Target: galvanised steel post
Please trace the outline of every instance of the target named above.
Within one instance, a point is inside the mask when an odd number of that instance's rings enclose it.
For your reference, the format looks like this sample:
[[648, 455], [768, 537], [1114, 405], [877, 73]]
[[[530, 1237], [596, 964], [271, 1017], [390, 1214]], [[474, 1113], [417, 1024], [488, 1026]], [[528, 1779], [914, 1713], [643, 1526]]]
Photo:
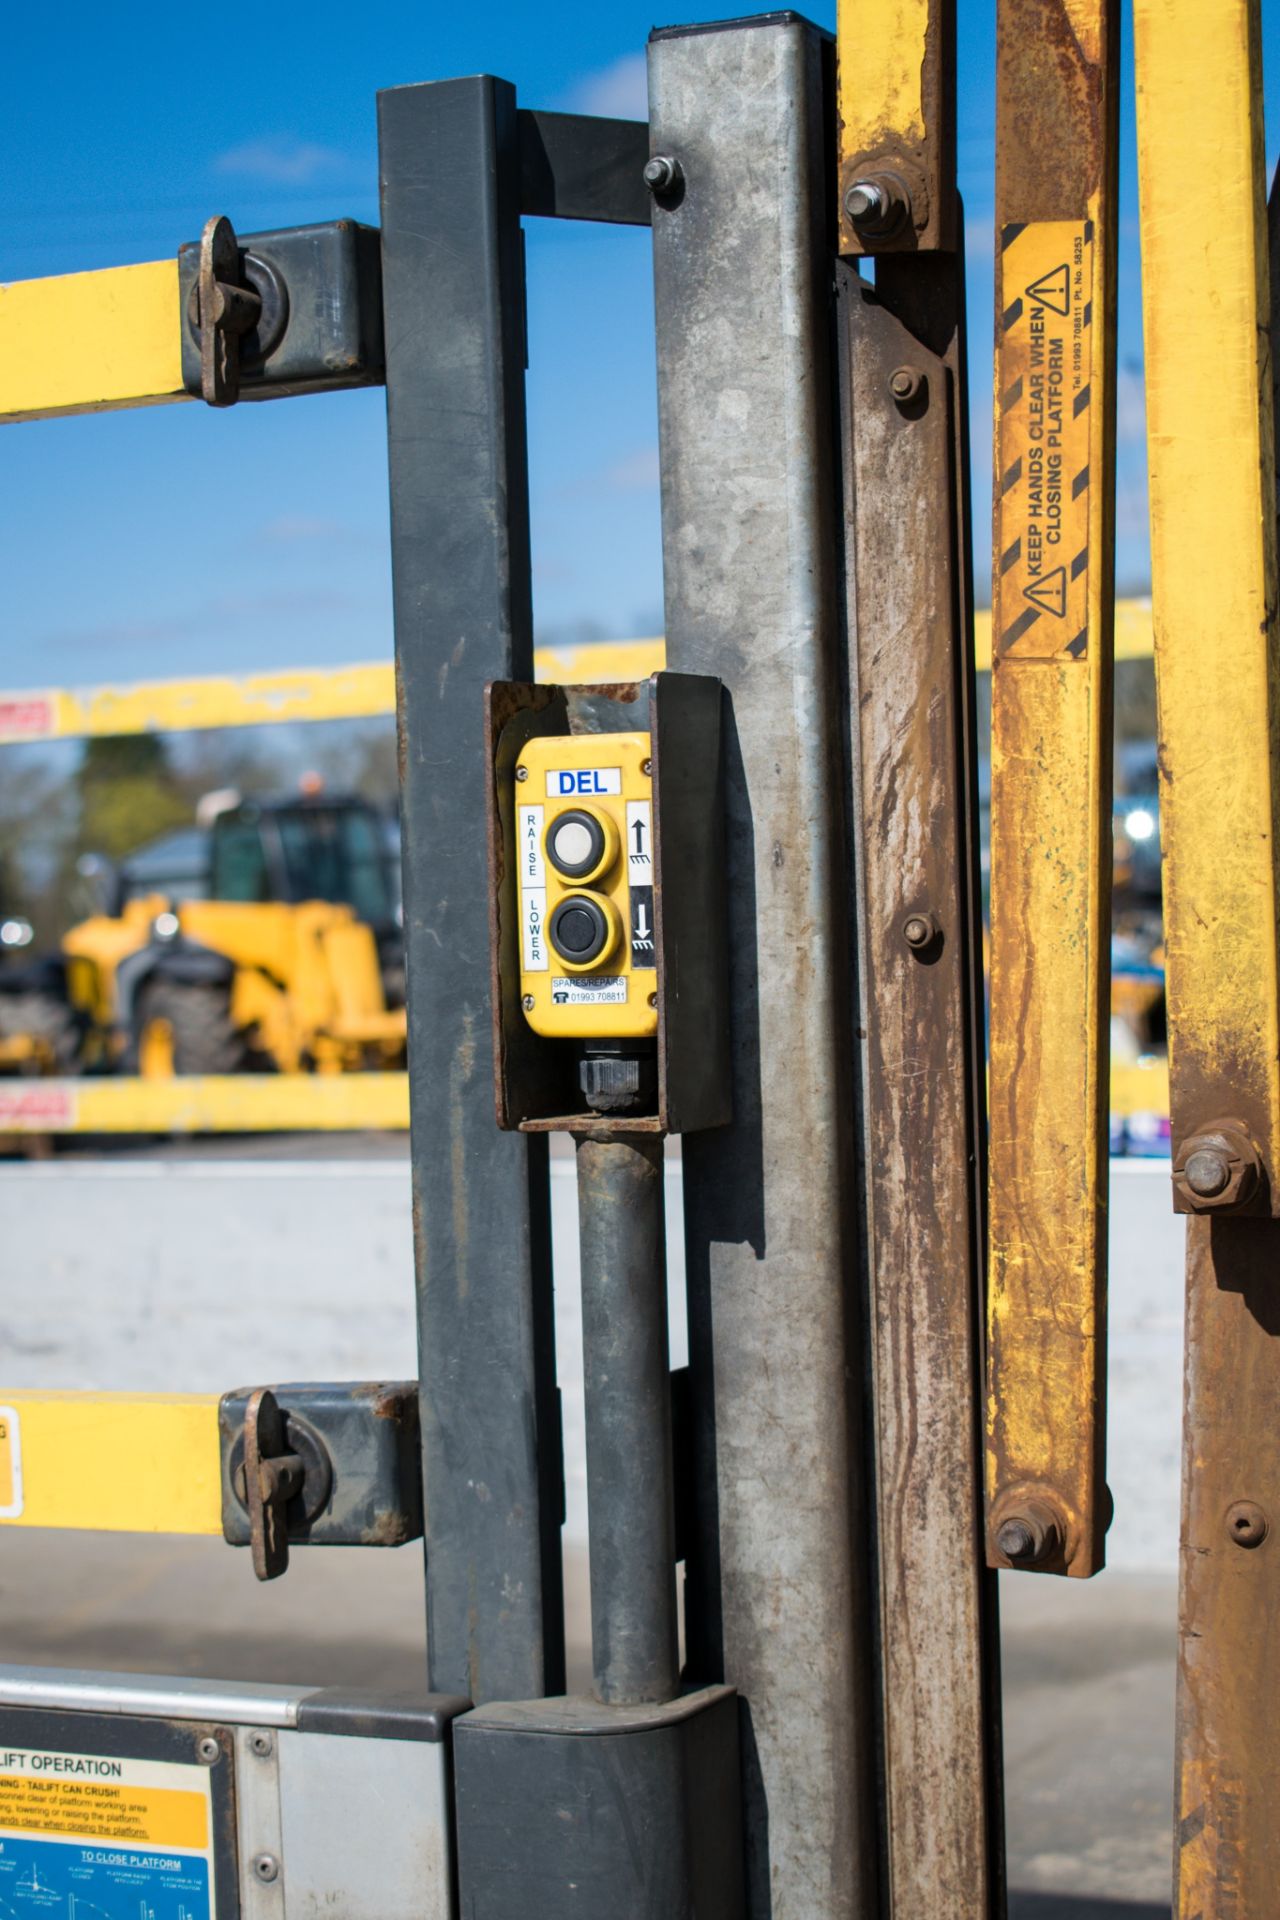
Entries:
[[842, 706], [838, 693], [837, 496], [834, 455], [832, 150], [825, 139], [829, 38], [792, 13], [653, 35], [649, 60], [652, 152], [678, 169], [656, 195], [654, 230], [668, 662], [673, 668], [717, 674], [726, 684], [727, 879], [734, 1074], [732, 1126], [689, 1137], [683, 1143], [696, 1493], [686, 1584], [689, 1665], [698, 1678], [726, 1678], [743, 1696], [749, 1906], [760, 1920], [844, 1920], [871, 1912], [876, 1849], [872, 1778], [865, 1739], [870, 1663], [866, 1566], [854, 1542], [861, 1528], [856, 1287], [858, 1197], [852, 1124], [852, 986], [848, 950]]

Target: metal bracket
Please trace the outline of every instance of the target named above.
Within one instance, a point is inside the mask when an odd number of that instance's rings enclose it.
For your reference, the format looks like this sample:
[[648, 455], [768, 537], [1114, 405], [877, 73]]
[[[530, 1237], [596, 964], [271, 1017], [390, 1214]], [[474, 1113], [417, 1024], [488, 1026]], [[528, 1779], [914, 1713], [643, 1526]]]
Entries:
[[245, 1416], [244, 1433], [245, 1450], [244, 1469], [245, 1494], [249, 1513], [253, 1568], [259, 1582], [277, 1578], [288, 1569], [289, 1555], [286, 1509], [289, 1501], [303, 1488], [304, 1462], [299, 1455], [286, 1452], [284, 1421], [274, 1394], [267, 1387], [252, 1393]]
[[239, 245], [231, 222], [225, 216], [215, 216], [205, 224], [200, 243], [197, 295], [200, 332], [201, 392], [209, 406], [224, 407], [234, 404], [239, 396], [239, 342], [257, 325], [263, 306], [258, 292], [244, 284]]

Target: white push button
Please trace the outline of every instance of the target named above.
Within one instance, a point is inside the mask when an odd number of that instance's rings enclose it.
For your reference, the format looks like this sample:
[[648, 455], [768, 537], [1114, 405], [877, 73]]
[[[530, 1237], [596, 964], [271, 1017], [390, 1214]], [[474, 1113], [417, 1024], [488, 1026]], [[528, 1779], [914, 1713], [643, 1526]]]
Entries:
[[563, 870], [580, 868], [590, 863], [596, 850], [588, 825], [577, 818], [571, 817], [558, 824], [553, 831], [552, 857], [556, 865]]

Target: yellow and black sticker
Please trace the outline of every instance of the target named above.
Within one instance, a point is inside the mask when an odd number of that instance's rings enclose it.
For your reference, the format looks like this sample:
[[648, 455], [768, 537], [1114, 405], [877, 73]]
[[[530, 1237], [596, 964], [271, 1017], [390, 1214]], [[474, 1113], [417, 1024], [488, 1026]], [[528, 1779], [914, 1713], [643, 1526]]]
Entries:
[[998, 536], [993, 594], [996, 657], [1081, 660], [1087, 657], [1091, 414], [1093, 400], [1093, 222], [1085, 220], [1007, 224], [1001, 233], [1001, 312], [997, 357], [997, 438]]

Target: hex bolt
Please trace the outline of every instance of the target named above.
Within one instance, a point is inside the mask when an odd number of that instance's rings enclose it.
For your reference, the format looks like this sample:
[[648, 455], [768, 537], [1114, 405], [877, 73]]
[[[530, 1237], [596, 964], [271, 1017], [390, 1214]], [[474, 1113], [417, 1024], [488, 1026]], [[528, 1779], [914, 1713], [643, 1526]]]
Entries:
[[904, 921], [902, 927], [902, 936], [906, 944], [913, 952], [920, 953], [930, 948], [940, 938], [941, 928], [935, 915], [929, 911], [919, 911], [909, 915]]
[[998, 1520], [994, 1533], [995, 1544], [1002, 1556], [1014, 1567], [1036, 1566], [1050, 1559], [1061, 1550], [1065, 1539], [1065, 1530], [1055, 1509], [1043, 1500], [1028, 1497]]
[[1186, 1211], [1223, 1211], [1242, 1207], [1252, 1198], [1259, 1183], [1262, 1162], [1243, 1122], [1230, 1119], [1211, 1122], [1184, 1139], [1174, 1164], [1174, 1187]]
[[1233, 1504], [1228, 1510], [1226, 1517], [1226, 1527], [1229, 1538], [1239, 1547], [1249, 1549], [1259, 1546], [1268, 1535], [1269, 1523], [1263, 1510], [1253, 1502], [1241, 1501]]
[[209, 1765], [215, 1764], [221, 1757], [222, 1749], [217, 1739], [211, 1736], [205, 1736], [198, 1739], [196, 1743], [196, 1751], [198, 1759], [204, 1764]]
[[252, 1752], [259, 1757], [269, 1757], [274, 1749], [271, 1735], [267, 1731], [258, 1730], [250, 1735], [249, 1744]]
[[273, 1883], [279, 1875], [279, 1861], [272, 1853], [265, 1851], [253, 1856], [252, 1869], [256, 1878], [262, 1883]]
[[683, 184], [683, 172], [678, 160], [668, 155], [655, 155], [647, 161], [643, 170], [644, 181], [655, 197], [670, 196]]
[[891, 394], [900, 405], [907, 405], [918, 398], [924, 388], [924, 376], [917, 368], [904, 366], [898, 368], [891, 374], [889, 383]]
[[911, 217], [910, 197], [903, 181], [891, 173], [876, 173], [865, 176], [850, 187], [845, 197], [845, 211], [851, 223], [860, 236], [868, 238], [889, 238], [908, 224]]

